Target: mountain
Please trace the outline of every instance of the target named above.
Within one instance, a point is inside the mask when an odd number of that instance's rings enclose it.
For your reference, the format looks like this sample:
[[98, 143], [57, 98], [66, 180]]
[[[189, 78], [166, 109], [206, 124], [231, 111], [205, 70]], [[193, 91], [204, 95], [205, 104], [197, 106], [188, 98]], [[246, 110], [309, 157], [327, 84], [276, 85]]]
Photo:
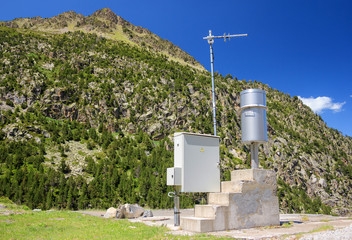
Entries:
[[71, 31], [81, 31], [87, 33], [95, 33], [106, 38], [125, 42], [135, 46], [140, 46], [154, 52], [162, 54], [173, 60], [200, 70], [206, 70], [194, 58], [167, 40], [163, 39], [144, 28], [139, 26], [135, 26], [121, 17], [117, 15], [108, 8], [104, 8], [93, 13], [92, 15], [85, 17], [81, 14], [78, 14], [73, 11], [66, 12], [50, 18], [44, 19], [40, 17], [28, 18], [19, 18], [12, 21], [4, 22], [0, 22], [0, 26], [5, 26], [13, 28], [32, 29], [30, 30], [41, 31], [60, 34]]
[[[173, 166], [173, 132], [184, 131], [210, 134], [212, 130], [211, 83], [209, 73], [193, 58], [167, 40], [163, 40], [144, 28], [134, 26], [115, 14], [109, 9], [102, 9], [87, 17], [73, 12], [67, 12], [51, 18], [22, 18], [7, 22], [0, 22], [0, 77], [0, 194], [29, 207], [48, 209], [52, 207], [73, 209], [82, 208], [105, 208], [117, 203], [134, 202], [154, 208], [172, 207], [172, 201], [166, 194], [173, 189], [166, 186], [166, 168]], [[331, 213], [343, 215], [351, 213], [352, 193], [352, 139], [331, 128], [296, 96], [292, 97], [258, 81], [239, 80], [235, 77], [216, 74], [217, 110], [218, 134], [221, 140], [220, 148], [222, 176], [223, 180], [229, 179], [231, 170], [248, 168], [250, 163], [249, 146], [242, 144], [240, 136], [240, 91], [250, 88], [259, 88], [267, 91], [268, 143], [260, 146], [260, 167], [276, 170], [278, 177], [278, 192], [281, 212], [312, 213]], [[189, 207], [195, 203], [204, 202], [205, 194], [186, 194], [181, 198], [182, 207]]]

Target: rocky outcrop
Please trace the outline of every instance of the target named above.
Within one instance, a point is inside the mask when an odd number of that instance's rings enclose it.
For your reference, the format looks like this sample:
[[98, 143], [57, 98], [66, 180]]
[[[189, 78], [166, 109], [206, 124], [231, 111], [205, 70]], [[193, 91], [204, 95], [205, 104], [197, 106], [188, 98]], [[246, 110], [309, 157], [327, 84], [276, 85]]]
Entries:
[[34, 138], [38, 143], [41, 142], [40, 138], [37, 136], [43, 136], [48, 139], [51, 135], [46, 131], [36, 126], [26, 126], [26, 127], [16, 124], [10, 124], [1, 130], [5, 133], [7, 139], [15, 141], [24, 141], [29, 140]]
[[92, 17], [96, 17], [106, 19], [106, 20], [116, 24], [118, 24], [118, 16], [109, 8], [104, 8], [99, 10], [98, 10], [91, 15]]

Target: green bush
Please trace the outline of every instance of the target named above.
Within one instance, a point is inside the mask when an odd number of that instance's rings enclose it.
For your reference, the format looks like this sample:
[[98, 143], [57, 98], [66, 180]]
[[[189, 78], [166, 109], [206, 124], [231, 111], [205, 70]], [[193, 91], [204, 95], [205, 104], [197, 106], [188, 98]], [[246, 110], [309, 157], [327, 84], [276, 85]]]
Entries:
[[6, 102], [6, 105], [13, 107], [14, 107], [14, 103], [9, 99], [6, 99], [5, 104]]

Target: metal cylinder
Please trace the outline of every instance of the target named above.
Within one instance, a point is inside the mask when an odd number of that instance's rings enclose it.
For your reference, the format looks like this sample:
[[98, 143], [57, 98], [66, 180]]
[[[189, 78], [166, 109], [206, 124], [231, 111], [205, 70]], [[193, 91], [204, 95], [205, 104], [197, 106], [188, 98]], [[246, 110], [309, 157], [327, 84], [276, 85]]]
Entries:
[[249, 89], [241, 92], [240, 95], [241, 119], [241, 123], [242, 141], [245, 143], [263, 143], [267, 141], [267, 131], [266, 108], [266, 91], [259, 89]]
[[258, 149], [258, 143], [253, 143], [250, 145], [251, 157], [251, 168], [254, 169], [258, 169], [259, 167]]
[[180, 209], [179, 205], [180, 205], [178, 193], [176, 191], [176, 193], [174, 197], [174, 226], [180, 226]]

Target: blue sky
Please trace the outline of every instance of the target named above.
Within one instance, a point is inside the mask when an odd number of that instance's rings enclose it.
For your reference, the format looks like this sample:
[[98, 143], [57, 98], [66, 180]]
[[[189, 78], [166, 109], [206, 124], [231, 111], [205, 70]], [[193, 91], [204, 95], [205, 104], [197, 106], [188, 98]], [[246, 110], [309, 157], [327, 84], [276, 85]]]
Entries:
[[352, 136], [352, 1], [348, 0], [226, 0], [211, 1], [205, 0], [186, 1], [182, 0], [174, 1], [168, 1], [102, 0], [98, 1], [88, 0], [66, 0], [54, 1], [50, 0], [42, 1], [36, 0], [26, 1], [12, 0], [2, 2], [0, 10], [0, 20], [11, 20], [18, 17], [51, 17], [66, 11], [72, 10], [85, 15], [89, 15], [100, 8], [109, 7], [118, 15], [135, 24], [146, 28], [163, 38], [167, 39], [179, 46], [194, 57], [206, 68], [210, 71], [209, 52], [209, 44], [202, 38], [208, 35], [208, 31], [212, 30], [214, 35], [248, 33], [248, 37], [237, 38], [225, 43], [219, 39], [214, 42], [215, 64], [215, 70], [224, 75], [230, 73], [239, 79], [254, 80], [260, 81], [274, 88], [294, 96], [298, 96], [326, 121], [329, 126], [335, 128], [347, 135]]

